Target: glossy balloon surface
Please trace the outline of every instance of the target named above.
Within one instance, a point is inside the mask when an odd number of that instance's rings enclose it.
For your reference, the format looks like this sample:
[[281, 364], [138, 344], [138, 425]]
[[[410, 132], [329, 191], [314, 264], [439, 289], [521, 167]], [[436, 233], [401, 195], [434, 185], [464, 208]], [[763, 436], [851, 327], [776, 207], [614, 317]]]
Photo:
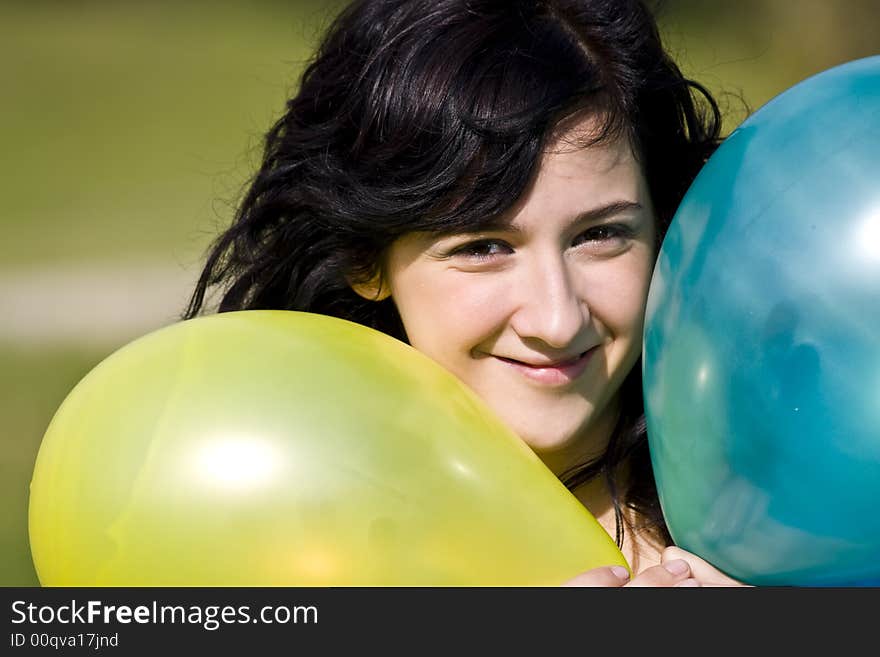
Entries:
[[649, 295], [643, 361], [649, 438], [663, 509], [675, 541], [736, 577], [754, 584], [808, 586], [880, 584], [880, 219], [880, 56], [836, 66], [793, 86], [756, 111], [716, 151], [688, 191], [663, 242]]
[[72, 390], [53, 418], [41, 445], [31, 482], [30, 533], [33, 560], [41, 583], [50, 586], [120, 586], [556, 585], [589, 567], [626, 563], [610, 537], [525, 444], [496, 419], [478, 397], [444, 369], [408, 345], [360, 325], [320, 315], [288, 311], [242, 311], [198, 318], [166, 327], [130, 343], [105, 359]]

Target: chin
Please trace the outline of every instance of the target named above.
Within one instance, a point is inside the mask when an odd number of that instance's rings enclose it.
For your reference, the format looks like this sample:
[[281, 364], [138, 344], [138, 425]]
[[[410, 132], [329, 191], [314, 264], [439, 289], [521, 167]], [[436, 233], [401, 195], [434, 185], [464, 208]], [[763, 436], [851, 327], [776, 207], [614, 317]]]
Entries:
[[529, 418], [532, 422], [509, 422], [508, 425], [554, 473], [558, 475], [572, 467], [579, 465], [601, 455], [601, 448], [597, 449], [595, 445], [590, 445], [591, 429], [595, 429], [595, 423], [590, 421], [591, 417], [580, 417], [580, 422], [553, 426], [546, 422], [541, 425], [535, 425], [534, 418]]
[[534, 451], [538, 453], [546, 453], [551, 454], [557, 452], [564, 452], [572, 449], [576, 445], [580, 427], [569, 430], [560, 430], [557, 432], [548, 432], [546, 426], [539, 429], [532, 427], [522, 427], [519, 430], [514, 426], [515, 433]]

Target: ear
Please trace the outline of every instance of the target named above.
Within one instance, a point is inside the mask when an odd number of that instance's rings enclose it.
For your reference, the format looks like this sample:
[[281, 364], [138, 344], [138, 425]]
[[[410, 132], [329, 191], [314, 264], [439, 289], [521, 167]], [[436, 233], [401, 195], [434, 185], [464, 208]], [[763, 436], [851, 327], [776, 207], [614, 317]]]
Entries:
[[382, 279], [381, 273], [377, 275], [367, 282], [353, 282], [350, 278], [348, 281], [351, 288], [360, 296], [369, 301], [382, 301], [390, 296], [391, 291]]

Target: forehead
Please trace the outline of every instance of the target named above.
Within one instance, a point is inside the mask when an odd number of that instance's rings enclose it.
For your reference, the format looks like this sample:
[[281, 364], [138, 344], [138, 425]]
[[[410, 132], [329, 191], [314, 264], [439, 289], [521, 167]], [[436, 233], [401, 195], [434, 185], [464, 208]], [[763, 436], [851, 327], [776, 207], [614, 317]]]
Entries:
[[564, 184], [568, 180], [576, 182], [578, 187], [586, 187], [598, 193], [606, 185], [618, 185], [638, 182], [642, 176], [641, 167], [627, 141], [620, 139], [605, 141], [584, 146], [572, 140], [563, 139], [551, 144], [544, 152], [539, 162], [534, 181], [530, 188], [553, 182]]
[[588, 165], [584, 172], [599, 176], [618, 167], [634, 165], [640, 171], [632, 144], [628, 137], [603, 116], [592, 114], [576, 114], [559, 122], [550, 133], [539, 165], [538, 174], [559, 163], [579, 163], [582, 167]]
[[533, 180], [522, 195], [499, 220], [506, 225], [550, 215], [566, 216], [586, 212], [598, 207], [616, 203], [636, 203], [645, 207], [649, 205], [648, 190], [641, 166], [627, 140], [622, 138], [603, 140], [585, 144], [584, 132], [579, 126], [561, 135], [549, 143], [541, 158]]

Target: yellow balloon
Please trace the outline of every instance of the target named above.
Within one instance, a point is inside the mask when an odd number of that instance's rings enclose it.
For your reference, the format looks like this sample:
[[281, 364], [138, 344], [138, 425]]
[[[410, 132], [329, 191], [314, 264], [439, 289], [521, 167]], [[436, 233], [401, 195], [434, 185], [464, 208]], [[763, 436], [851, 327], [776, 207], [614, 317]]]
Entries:
[[628, 565], [609, 535], [522, 441], [506, 428], [474, 393], [449, 372], [413, 348], [382, 333], [351, 322], [311, 313], [255, 310], [219, 314], [180, 322], [139, 338], [109, 356], [81, 380], [59, 407], [41, 443], [30, 486], [29, 528], [32, 557], [42, 586], [411, 586], [556, 585], [582, 571], [602, 565]]

